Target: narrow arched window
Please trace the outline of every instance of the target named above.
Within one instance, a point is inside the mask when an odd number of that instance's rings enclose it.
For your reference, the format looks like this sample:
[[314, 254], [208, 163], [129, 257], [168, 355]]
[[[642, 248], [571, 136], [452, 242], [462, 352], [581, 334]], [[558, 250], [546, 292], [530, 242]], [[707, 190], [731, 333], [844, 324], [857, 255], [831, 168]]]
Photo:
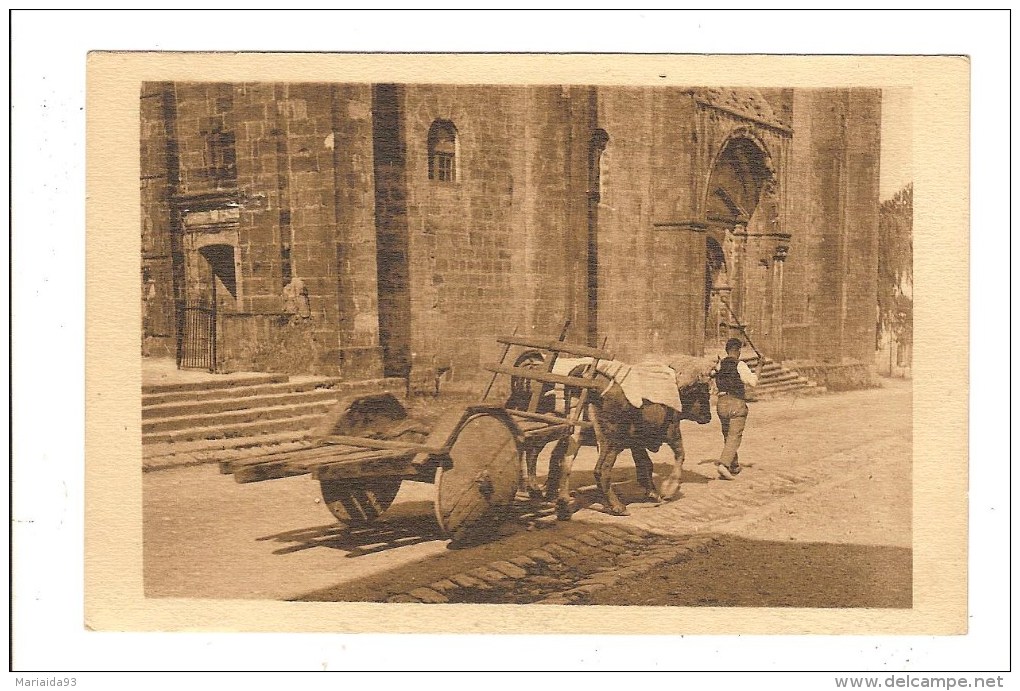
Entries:
[[456, 181], [458, 176], [457, 163], [458, 144], [457, 137], [457, 130], [451, 121], [437, 120], [431, 125], [428, 136], [428, 176], [430, 180], [452, 183]]

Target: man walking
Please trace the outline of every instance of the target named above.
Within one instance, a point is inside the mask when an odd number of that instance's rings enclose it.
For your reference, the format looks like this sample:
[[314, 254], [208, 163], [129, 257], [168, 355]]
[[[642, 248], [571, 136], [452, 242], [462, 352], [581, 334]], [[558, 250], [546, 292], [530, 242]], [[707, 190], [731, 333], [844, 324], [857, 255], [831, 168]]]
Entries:
[[[718, 391], [717, 406], [717, 413], [721, 423], [724, 445], [717, 467], [718, 473], [722, 479], [733, 480], [741, 470], [738, 459], [738, 452], [748, 413], [746, 401], [746, 386], [755, 387], [758, 382], [758, 377], [740, 357], [743, 342], [735, 337], [727, 341], [725, 348], [727, 356], [718, 363], [714, 375]], [[763, 364], [763, 359], [759, 358], [757, 367], [760, 373]]]

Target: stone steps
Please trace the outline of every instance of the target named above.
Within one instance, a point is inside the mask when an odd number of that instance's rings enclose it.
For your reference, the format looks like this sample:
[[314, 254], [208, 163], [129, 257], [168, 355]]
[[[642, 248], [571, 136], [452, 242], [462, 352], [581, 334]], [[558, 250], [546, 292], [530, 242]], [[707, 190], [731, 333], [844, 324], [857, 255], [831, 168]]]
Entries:
[[764, 387], [760, 385], [757, 389], [764, 390], [783, 390], [800, 387], [822, 388], [814, 382], [807, 378], [794, 373], [791, 377], [782, 381], [766, 384]]
[[225, 460], [243, 455], [255, 447], [271, 447], [276, 448], [288, 445], [307, 445], [308, 441], [308, 432], [292, 431], [263, 434], [258, 436], [194, 440], [173, 442], [153, 442], [146, 444], [143, 450], [146, 459], [162, 458], [185, 454], [199, 454], [208, 455], [211, 460]]
[[270, 374], [249, 373], [236, 375], [224, 375], [220, 378], [192, 381], [172, 382], [157, 384], [143, 384], [142, 389], [143, 396], [148, 395], [197, 392], [213, 390], [241, 388], [256, 385], [288, 382], [288, 375], [282, 374]]
[[300, 415], [269, 420], [257, 420], [227, 425], [217, 425], [206, 427], [191, 427], [184, 429], [146, 433], [142, 435], [143, 446], [154, 443], [175, 443], [186, 441], [227, 439], [241, 437], [256, 438], [262, 435], [274, 434], [282, 432], [295, 432], [294, 438], [304, 435], [320, 421], [323, 412], [317, 412], [309, 414]]
[[759, 388], [763, 386], [772, 386], [781, 385], [793, 381], [804, 378], [796, 372], [788, 370], [782, 370], [770, 376], [766, 377], [759, 376]]
[[755, 392], [753, 397], [748, 400], [760, 401], [799, 396], [811, 396], [826, 393], [826, 388], [808, 380], [802, 378], [801, 381], [793, 382], [785, 386], [768, 388]]
[[147, 409], [157, 406], [176, 404], [197, 403], [201, 401], [267, 396], [284, 393], [294, 393], [319, 389], [328, 389], [340, 386], [343, 382], [337, 378], [315, 377], [294, 377], [288, 380], [251, 384], [218, 386], [199, 389], [153, 393], [142, 393], [143, 418]]
[[247, 374], [212, 376], [201, 381], [170, 382], [143, 386], [142, 438], [146, 467], [172, 464], [172, 455], [209, 458], [241, 453], [254, 447], [297, 443], [307, 438], [326, 412], [344, 397], [390, 391], [402, 398], [406, 388], [406, 381], [395, 378], [348, 381], [333, 377]]
[[142, 422], [143, 438], [147, 435], [165, 432], [178, 432], [215, 427], [229, 428], [241, 424], [260, 422], [269, 423], [273, 421], [311, 415], [322, 415], [335, 403], [335, 399], [322, 401], [302, 402], [280, 405], [247, 407], [225, 411], [152, 419]]
[[[762, 370], [759, 374], [759, 381], [758, 385], [749, 396], [749, 400], [765, 400], [787, 396], [814, 395], [823, 393], [827, 390], [796, 371], [785, 367], [779, 362], [773, 361], [766, 357]], [[755, 355], [742, 358], [754, 371], [759, 358]]]
[[180, 417], [197, 416], [250, 408], [264, 408], [305, 403], [336, 402], [338, 398], [338, 391], [328, 388], [301, 387], [296, 390], [292, 387], [277, 393], [269, 393], [208, 398], [196, 401], [163, 403], [151, 405], [143, 405], [142, 412], [143, 423], [150, 420], [163, 420]]

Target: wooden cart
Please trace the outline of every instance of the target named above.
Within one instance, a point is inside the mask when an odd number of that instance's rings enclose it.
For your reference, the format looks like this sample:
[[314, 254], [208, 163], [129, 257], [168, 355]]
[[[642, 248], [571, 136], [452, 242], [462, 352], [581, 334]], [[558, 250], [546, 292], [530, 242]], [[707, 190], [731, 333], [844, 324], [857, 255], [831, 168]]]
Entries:
[[[321, 424], [307, 448], [220, 463], [221, 473], [234, 475], [236, 482], [248, 483], [307, 474], [319, 482], [325, 505], [339, 521], [352, 526], [374, 521], [392, 504], [403, 480], [435, 483], [435, 516], [443, 533], [456, 542], [474, 540], [500, 523], [520, 487], [522, 454], [575, 434], [590, 423], [583, 418], [588, 391], [599, 386], [594, 383], [596, 361], [613, 357], [604, 351], [555, 340], [512, 336], [498, 337], [502, 353], [498, 362], [485, 367], [493, 374], [479, 404], [445, 417], [432, 430], [409, 418], [405, 407], [390, 393], [345, 399]], [[563, 354], [594, 359], [581, 376], [562, 376], [551, 372], [558, 357]], [[499, 376], [511, 377], [513, 407], [487, 402]], [[559, 407], [543, 406], [555, 386], [579, 390], [578, 397], [558, 396]], [[514, 350], [526, 349], [525, 356], [506, 362]], [[529, 367], [527, 353], [540, 354]], [[529, 391], [524, 404], [520, 391]]]

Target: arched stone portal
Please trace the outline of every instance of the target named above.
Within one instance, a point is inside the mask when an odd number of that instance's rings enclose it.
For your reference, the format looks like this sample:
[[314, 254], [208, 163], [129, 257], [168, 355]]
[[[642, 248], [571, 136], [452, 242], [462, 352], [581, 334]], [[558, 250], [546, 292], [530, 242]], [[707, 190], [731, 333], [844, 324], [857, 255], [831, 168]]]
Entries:
[[760, 350], [776, 352], [780, 345], [773, 328], [776, 310], [781, 308], [781, 295], [776, 293], [773, 267], [776, 238], [782, 238], [777, 174], [771, 158], [762, 143], [748, 133], [736, 133], [725, 142], [711, 169], [704, 206], [707, 230], [706, 249], [705, 352], [715, 352], [726, 338], [740, 334], [743, 326]]

